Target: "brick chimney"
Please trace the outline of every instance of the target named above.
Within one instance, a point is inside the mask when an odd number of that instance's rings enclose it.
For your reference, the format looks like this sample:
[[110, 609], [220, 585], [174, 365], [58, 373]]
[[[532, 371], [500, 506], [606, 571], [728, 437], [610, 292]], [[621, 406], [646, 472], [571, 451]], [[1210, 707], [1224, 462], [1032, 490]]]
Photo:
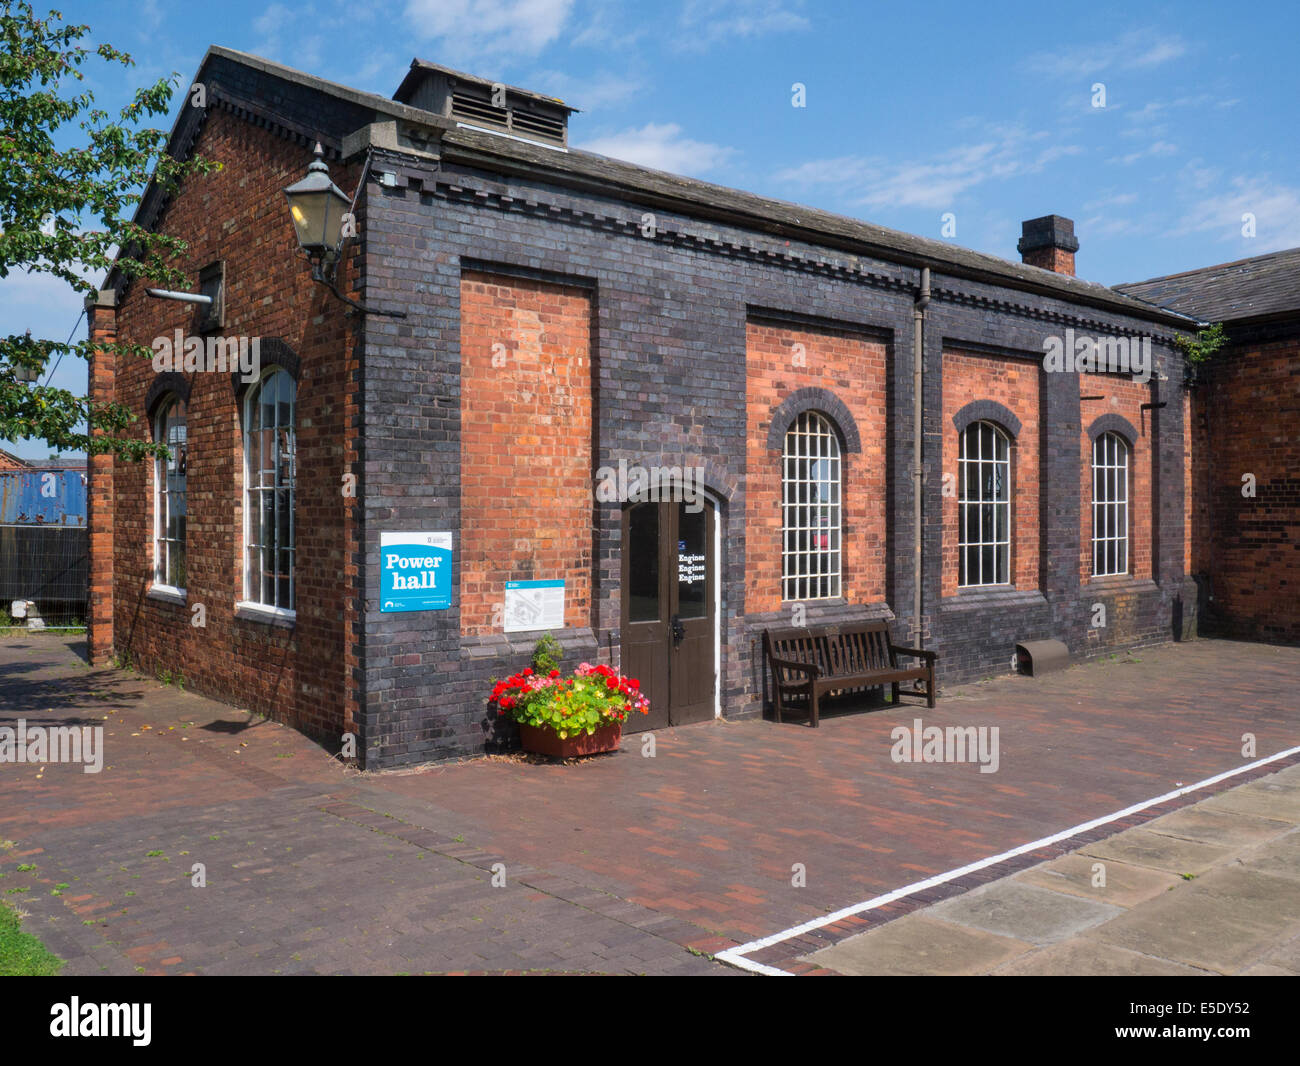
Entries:
[[1074, 234], [1074, 220], [1053, 214], [1022, 222], [1022, 235], [1017, 246], [1024, 263], [1075, 277], [1075, 253], [1080, 245]]

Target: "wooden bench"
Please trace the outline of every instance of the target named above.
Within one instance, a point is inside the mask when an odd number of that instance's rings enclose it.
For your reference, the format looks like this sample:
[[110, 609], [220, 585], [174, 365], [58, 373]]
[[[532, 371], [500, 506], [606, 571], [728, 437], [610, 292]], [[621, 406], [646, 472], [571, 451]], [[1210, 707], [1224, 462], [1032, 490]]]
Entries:
[[[767, 630], [763, 634], [763, 649], [772, 674], [776, 720], [781, 722], [788, 697], [807, 698], [812, 728], [819, 726], [819, 699], [834, 690], [870, 688], [890, 683], [894, 704], [899, 702], [901, 682], [910, 681], [917, 683], [906, 694], [926, 697], [928, 707], [935, 707], [934, 665], [937, 658], [936, 652], [893, 645], [887, 623], [881, 621]], [[899, 666], [898, 656], [918, 658], [922, 664], [913, 667]]]

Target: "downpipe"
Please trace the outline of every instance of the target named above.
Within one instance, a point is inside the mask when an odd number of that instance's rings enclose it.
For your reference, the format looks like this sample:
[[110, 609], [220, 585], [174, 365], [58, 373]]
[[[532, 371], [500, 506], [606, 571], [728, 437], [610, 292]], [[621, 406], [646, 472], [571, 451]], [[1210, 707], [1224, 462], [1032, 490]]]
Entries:
[[924, 648], [922, 614], [923, 594], [922, 590], [923, 536], [923, 430], [924, 330], [926, 311], [931, 299], [930, 268], [925, 267], [921, 269], [920, 283], [913, 309], [913, 513], [914, 547], [913, 554], [913, 647]]

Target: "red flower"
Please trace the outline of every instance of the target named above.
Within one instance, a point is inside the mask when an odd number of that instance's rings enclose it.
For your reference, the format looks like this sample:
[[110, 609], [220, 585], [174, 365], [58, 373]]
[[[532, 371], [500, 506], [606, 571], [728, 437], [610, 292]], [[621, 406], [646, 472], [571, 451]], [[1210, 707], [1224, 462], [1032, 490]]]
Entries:
[[618, 689], [618, 682], [616, 678], [612, 676], [606, 676], [606, 683], [607, 689], [612, 690]]
[[549, 677], [553, 679], [560, 677], [560, 672], [558, 669], [554, 669], [549, 673]]

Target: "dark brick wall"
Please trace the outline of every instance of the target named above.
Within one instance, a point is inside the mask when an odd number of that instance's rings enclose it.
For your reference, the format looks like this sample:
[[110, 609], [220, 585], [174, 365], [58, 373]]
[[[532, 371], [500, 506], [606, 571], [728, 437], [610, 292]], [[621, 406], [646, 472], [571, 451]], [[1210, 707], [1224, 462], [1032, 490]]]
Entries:
[[[883, 451], [887, 541], [882, 604], [810, 604], [808, 622], [883, 613], [898, 620], [898, 638], [908, 637], [911, 596], [910, 419], [912, 294], [919, 272], [658, 211], [656, 237], [643, 237], [638, 224], [650, 207], [503, 176], [471, 173], [444, 164], [438, 173], [396, 156], [375, 164], [399, 172], [397, 188], [371, 187], [369, 207], [371, 249], [383, 246], [383, 278], [366, 277], [413, 313], [401, 327], [374, 319], [367, 323], [366, 408], [399, 416], [367, 420], [367, 583], [376, 580], [378, 528], [445, 529], [461, 534], [456, 456], [460, 405], [460, 272], [485, 269], [586, 287], [595, 293], [596, 449], [593, 464], [704, 465], [723, 530], [722, 702], [729, 716], [759, 714], [764, 683], [756, 645], [763, 626], [788, 623], [789, 609], [754, 611], [746, 601], [747, 495], [746, 335], [755, 318], [874, 333], [885, 355]], [[1182, 595], [1182, 426], [1177, 417], [1157, 427], [1152, 457], [1174, 505], [1161, 507], [1160, 580], [1130, 581], [1113, 590], [1080, 590], [1080, 388], [1074, 374], [1043, 374], [1038, 404], [1043, 452], [1037, 508], [1041, 587], [959, 597], [924, 620], [927, 644], [939, 651], [946, 684], [1007, 669], [1016, 641], [1055, 635], [1079, 656], [1171, 638], [1174, 601]], [[486, 730], [482, 699], [489, 679], [522, 666], [527, 639], [460, 636], [459, 601], [450, 611], [410, 618], [367, 616], [367, 677], [367, 743], [373, 760], [390, 765], [481, 750]], [[1148, 324], [1088, 308], [936, 274], [926, 333], [927, 610], [940, 603], [940, 454], [951, 424], [943, 425], [943, 350], [954, 349], [1040, 360], [1044, 337], [1071, 327], [1094, 334], [1148, 332]], [[586, 656], [618, 657], [619, 508], [597, 507], [594, 626], [565, 633]], [[1182, 383], [1161, 329], [1154, 346], [1171, 388]], [[413, 669], [393, 665], [413, 652], [440, 667]], [[1096, 601], [1108, 604], [1106, 628], [1089, 624]], [[852, 408], [851, 384], [838, 398]], [[791, 376], [788, 389], [808, 387]]]

